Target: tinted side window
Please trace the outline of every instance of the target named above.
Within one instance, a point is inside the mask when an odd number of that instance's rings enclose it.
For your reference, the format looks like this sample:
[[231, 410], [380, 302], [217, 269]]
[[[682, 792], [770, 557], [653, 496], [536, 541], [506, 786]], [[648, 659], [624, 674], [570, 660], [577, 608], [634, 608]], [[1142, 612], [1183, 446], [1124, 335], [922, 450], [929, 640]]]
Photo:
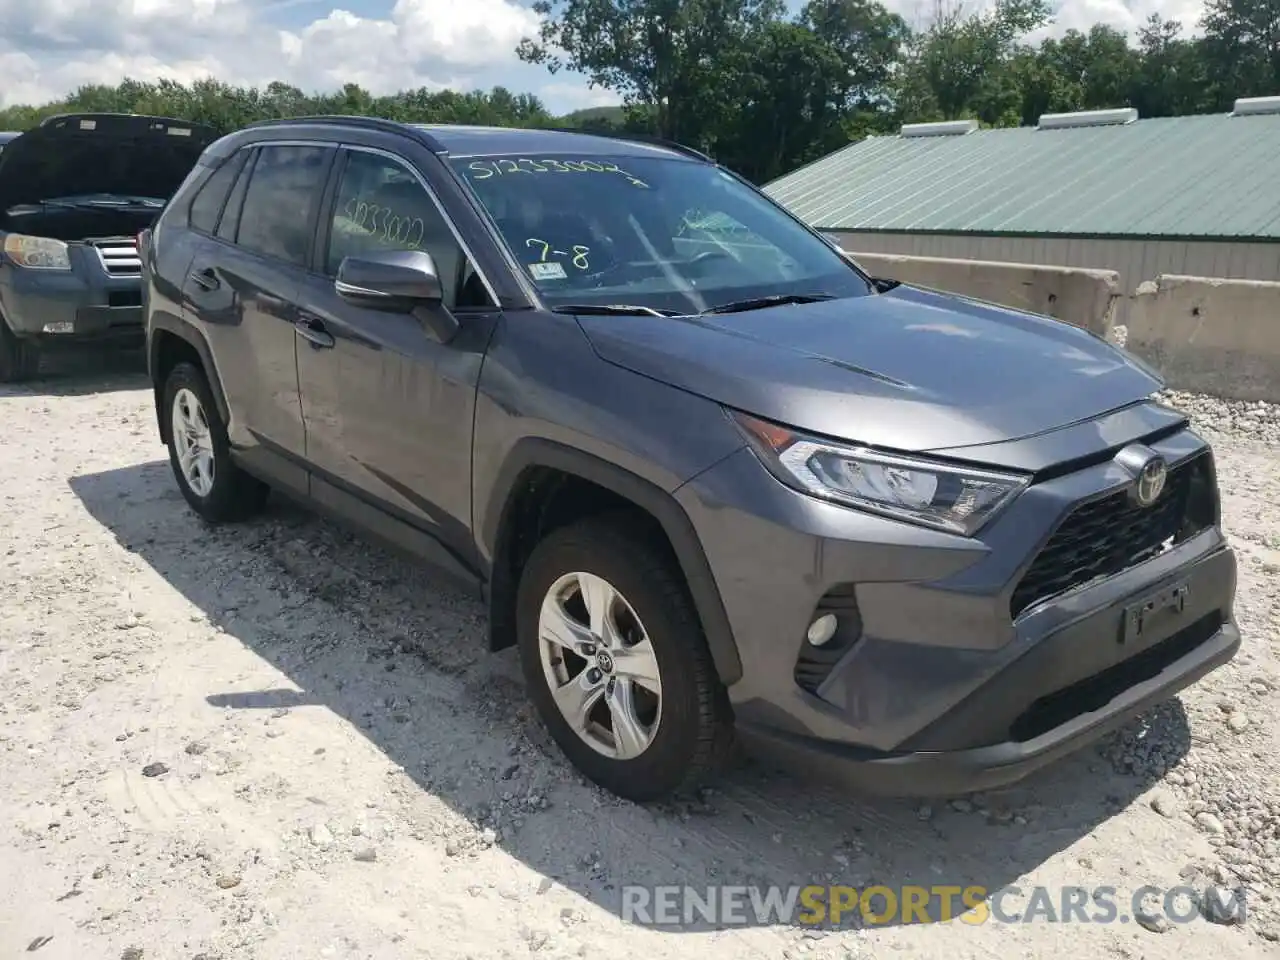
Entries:
[[244, 153], [240, 152], [227, 159], [209, 176], [192, 201], [189, 219], [190, 227], [205, 233], [213, 233], [229, 191], [244, 162]]
[[242, 162], [242, 168], [239, 176], [231, 190], [223, 210], [216, 234], [219, 238], [231, 242], [235, 242], [246, 192], [254, 168], [253, 155], [253, 148], [246, 148], [240, 152], [247, 159]]
[[487, 305], [487, 296], [439, 208], [417, 178], [405, 164], [384, 156], [351, 150], [339, 184], [330, 225], [326, 267], [329, 275], [336, 275], [343, 258], [399, 250], [422, 250], [432, 256], [444, 290], [444, 302], [447, 307]]
[[327, 146], [268, 146], [260, 149], [248, 184], [240, 220], [237, 243], [249, 250], [299, 265], [305, 265], [313, 212], [323, 190], [331, 151]]

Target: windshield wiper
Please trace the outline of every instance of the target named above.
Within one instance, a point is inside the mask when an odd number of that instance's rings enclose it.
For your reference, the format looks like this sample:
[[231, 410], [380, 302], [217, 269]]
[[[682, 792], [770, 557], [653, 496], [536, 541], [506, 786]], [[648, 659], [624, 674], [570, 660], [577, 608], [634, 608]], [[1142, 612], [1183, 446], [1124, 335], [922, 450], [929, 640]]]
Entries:
[[825, 294], [785, 294], [767, 296], [736, 301], [703, 310], [698, 315], [708, 315], [733, 313], [787, 304], [803, 304], [836, 299], [833, 295]]
[[645, 315], [667, 317], [679, 315], [674, 312], [657, 310], [648, 306], [623, 304], [568, 304], [553, 307], [551, 312], [562, 314], [605, 315]]

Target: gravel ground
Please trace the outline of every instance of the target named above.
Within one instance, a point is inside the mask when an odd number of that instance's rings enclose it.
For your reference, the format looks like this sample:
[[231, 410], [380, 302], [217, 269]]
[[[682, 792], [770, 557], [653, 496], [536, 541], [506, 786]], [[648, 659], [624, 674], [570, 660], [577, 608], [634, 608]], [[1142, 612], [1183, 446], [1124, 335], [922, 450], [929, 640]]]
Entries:
[[[1246, 642], [1237, 660], [1118, 734], [1013, 789], [933, 804], [861, 800], [748, 765], [714, 791], [650, 810], [619, 802], [584, 783], [559, 758], [526, 707], [513, 654], [484, 651], [480, 605], [441, 588], [430, 575], [280, 501], [262, 519], [236, 528], [206, 529], [183, 504], [156, 436], [145, 378], [130, 367], [105, 374], [74, 371], [0, 395], [0, 957], [68, 958], [481, 958], [622, 956], [862, 958], [894, 950], [924, 958], [1065, 957], [1180, 958], [1200, 949], [1219, 959], [1280, 956], [1280, 670], [1276, 669], [1280, 619], [1280, 409], [1172, 395], [1216, 445], [1227, 526], [1240, 558], [1238, 617]], [[699, 922], [659, 931], [623, 921], [622, 884], [798, 883], [1016, 885], [1006, 910], [1025, 906], [1033, 886], [1115, 887], [1122, 912], [1138, 887], [1189, 885], [1204, 892], [1196, 918], [1172, 923], [1153, 906], [1128, 924], [952, 922], [823, 931], [753, 921], [720, 931]], [[1222, 906], [1234, 895], [1248, 902], [1243, 924]]]

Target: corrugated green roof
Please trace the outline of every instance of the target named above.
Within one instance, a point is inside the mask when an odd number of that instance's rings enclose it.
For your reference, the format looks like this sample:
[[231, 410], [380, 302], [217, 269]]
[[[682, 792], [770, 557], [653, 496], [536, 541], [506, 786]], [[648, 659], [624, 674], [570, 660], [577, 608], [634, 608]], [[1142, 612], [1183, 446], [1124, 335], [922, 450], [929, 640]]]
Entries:
[[1280, 114], [1235, 116], [1220, 114], [1140, 120], [1125, 125], [1054, 129], [1020, 128], [984, 130], [958, 136], [903, 137], [894, 135], [867, 138], [772, 182], [764, 190], [813, 226], [824, 230], [1151, 237], [1280, 239]]

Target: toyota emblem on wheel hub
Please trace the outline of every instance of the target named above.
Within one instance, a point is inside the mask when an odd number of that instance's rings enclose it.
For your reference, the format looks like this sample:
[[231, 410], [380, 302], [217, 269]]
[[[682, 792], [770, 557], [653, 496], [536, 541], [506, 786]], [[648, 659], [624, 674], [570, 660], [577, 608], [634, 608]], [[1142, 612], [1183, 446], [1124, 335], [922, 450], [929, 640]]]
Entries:
[[614, 661], [610, 654], [602, 650], [598, 652], [596, 657], [597, 665], [602, 672], [606, 674], [611, 674], [614, 669]]
[[1165, 487], [1168, 471], [1167, 463], [1161, 455], [1150, 448], [1140, 444], [1133, 444], [1123, 449], [1114, 459], [1136, 478], [1130, 493], [1131, 498], [1138, 506], [1149, 507], [1159, 498]]

